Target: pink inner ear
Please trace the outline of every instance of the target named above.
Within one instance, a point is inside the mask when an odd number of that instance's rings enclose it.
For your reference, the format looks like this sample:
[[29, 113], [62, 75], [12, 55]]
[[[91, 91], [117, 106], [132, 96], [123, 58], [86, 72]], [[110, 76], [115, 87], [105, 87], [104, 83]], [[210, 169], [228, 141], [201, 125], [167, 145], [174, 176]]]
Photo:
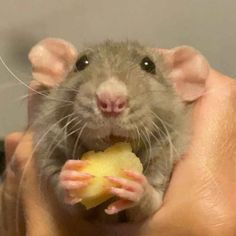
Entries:
[[174, 82], [173, 85], [174, 89], [175, 87], [176, 92], [181, 98], [184, 101], [189, 102], [193, 101], [197, 99], [204, 94], [205, 88], [205, 82], [203, 82], [199, 81], [199, 83], [193, 82], [195, 83], [187, 82], [182, 82], [181, 80], [177, 82]]
[[68, 74], [71, 70], [76, 60], [77, 56], [77, 52], [73, 45], [63, 40], [59, 39], [48, 38], [48, 39], [43, 40], [36, 45], [32, 48], [29, 54], [29, 60], [31, 61], [33, 73], [33, 77], [42, 84], [48, 87], [52, 87], [58, 85]]
[[184, 101], [190, 102], [195, 100], [202, 96], [205, 90], [205, 82], [207, 78], [209, 71], [209, 67], [208, 63], [204, 57], [198, 52], [194, 49], [186, 46], [175, 48], [171, 50], [160, 50], [160, 52], [163, 56], [168, 68], [170, 72], [168, 76], [171, 81], [176, 92], [181, 98]]

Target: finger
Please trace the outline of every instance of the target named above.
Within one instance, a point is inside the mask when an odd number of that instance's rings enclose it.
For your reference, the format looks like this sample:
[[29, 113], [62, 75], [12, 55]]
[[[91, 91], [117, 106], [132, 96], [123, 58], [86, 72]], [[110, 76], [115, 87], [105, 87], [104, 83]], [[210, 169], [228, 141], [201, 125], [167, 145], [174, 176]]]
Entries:
[[79, 172], [78, 171], [74, 171], [68, 170], [70, 171], [64, 170], [66, 171], [62, 171], [60, 175], [60, 179], [61, 181], [66, 180], [87, 180], [92, 178], [95, 177], [91, 175], [91, 174]]
[[62, 170], [71, 170], [80, 169], [88, 164], [88, 162], [87, 161], [77, 160], [68, 160], [64, 165]]
[[120, 198], [134, 202], [138, 202], [140, 199], [141, 194], [134, 192], [129, 191], [125, 189], [112, 187], [107, 190], [112, 194]]
[[64, 202], [67, 204], [74, 205], [82, 201], [82, 199], [80, 198], [76, 198], [70, 195], [68, 191], [65, 193], [64, 200]]
[[15, 132], [10, 134], [5, 137], [5, 148], [6, 162], [9, 163], [15, 151], [17, 146], [21, 139], [23, 135], [23, 133], [19, 132]]
[[22, 137], [22, 138], [19, 143], [14, 154], [14, 161], [12, 167], [14, 170], [14, 171], [19, 173], [19, 174], [24, 170], [26, 162], [32, 158], [32, 133], [30, 132], [26, 132]]
[[70, 190], [77, 190], [81, 189], [85, 187], [89, 184], [87, 180], [87, 182], [85, 181], [62, 181], [61, 180], [60, 185], [63, 189]]
[[135, 192], [141, 192], [142, 190], [142, 186], [138, 183], [137, 182], [122, 178], [115, 177], [109, 176], [105, 177], [110, 181], [116, 185], [117, 185], [127, 190]]
[[106, 208], [108, 209], [105, 209], [105, 212], [109, 215], [115, 214], [119, 212], [132, 207], [133, 205], [133, 203], [129, 201], [121, 199], [122, 200], [119, 200], [111, 204]]
[[124, 170], [124, 174], [129, 177], [136, 181], [136, 182], [140, 182], [139, 183], [144, 185], [147, 181], [145, 176], [142, 174], [132, 171], [128, 170]]

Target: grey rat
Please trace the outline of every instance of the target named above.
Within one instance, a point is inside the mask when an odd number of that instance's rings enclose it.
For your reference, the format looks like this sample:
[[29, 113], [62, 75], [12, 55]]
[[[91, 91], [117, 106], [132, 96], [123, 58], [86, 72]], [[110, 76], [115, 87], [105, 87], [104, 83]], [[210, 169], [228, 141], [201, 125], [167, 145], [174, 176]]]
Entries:
[[[56, 212], [63, 217], [79, 218], [97, 221], [101, 220], [107, 222], [111, 221], [119, 222], [120, 218], [118, 213], [125, 212], [126, 222], [137, 221], [147, 218], [159, 209], [175, 163], [181, 156], [189, 143], [190, 133], [189, 121], [191, 113], [191, 102], [199, 98], [205, 92], [205, 81], [207, 77], [209, 68], [208, 64], [204, 57], [194, 49], [186, 46], [180, 47], [170, 50], [159, 50], [146, 47], [136, 42], [131, 41], [121, 42], [106, 41], [88, 48], [78, 54], [74, 46], [67, 42], [57, 39], [46, 39], [38, 43], [31, 51], [29, 57], [33, 67], [33, 75], [47, 91], [42, 98], [41, 104], [35, 113], [31, 126], [33, 133], [33, 147], [36, 164], [42, 189], [46, 196], [55, 206]], [[109, 190], [119, 199], [114, 203], [106, 203], [94, 209], [87, 211], [77, 202], [78, 199], [71, 199], [69, 193], [70, 189], [86, 187], [91, 176], [81, 171], [76, 174], [71, 168], [75, 164], [79, 168], [85, 164], [79, 160], [83, 153], [90, 150], [102, 150], [111, 145], [115, 139], [130, 142], [134, 151], [140, 159], [144, 168], [143, 175], [126, 172], [132, 180], [119, 179], [108, 177], [110, 181], [118, 183], [121, 187]], [[112, 217], [106, 214], [115, 215]]]

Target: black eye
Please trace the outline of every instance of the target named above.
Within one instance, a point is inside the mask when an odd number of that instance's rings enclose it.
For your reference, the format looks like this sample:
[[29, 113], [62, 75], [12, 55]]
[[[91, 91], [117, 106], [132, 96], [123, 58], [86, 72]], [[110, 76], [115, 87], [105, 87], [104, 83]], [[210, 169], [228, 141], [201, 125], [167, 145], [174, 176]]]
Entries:
[[143, 70], [149, 73], [154, 74], [156, 73], [156, 68], [154, 62], [148, 57], [144, 57], [141, 62], [140, 65]]
[[89, 64], [89, 61], [87, 56], [85, 55], [83, 56], [82, 56], [77, 60], [76, 65], [76, 71], [81, 71], [85, 69]]

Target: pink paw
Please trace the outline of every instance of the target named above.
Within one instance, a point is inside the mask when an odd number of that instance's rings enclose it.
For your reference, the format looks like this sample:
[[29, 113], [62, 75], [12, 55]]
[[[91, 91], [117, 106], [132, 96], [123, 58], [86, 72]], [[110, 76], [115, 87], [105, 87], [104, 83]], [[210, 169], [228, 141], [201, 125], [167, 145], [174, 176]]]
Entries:
[[138, 204], [142, 199], [149, 184], [146, 178], [143, 174], [141, 174], [131, 171], [125, 170], [124, 172], [128, 179], [108, 176], [107, 179], [119, 186], [117, 187], [112, 187], [108, 190], [113, 194], [121, 199], [117, 201], [108, 206], [108, 208], [104, 210], [107, 214], [112, 215], [110, 214], [115, 214], [121, 211], [132, 207]]
[[73, 205], [83, 200], [77, 197], [75, 198], [72, 193], [76, 190], [77, 191], [81, 190], [89, 184], [89, 181], [93, 176], [87, 173], [85, 173], [78, 171], [80, 169], [88, 163], [86, 161], [76, 160], [68, 160], [64, 165], [60, 173], [59, 178], [59, 186], [63, 189], [64, 195], [64, 199], [65, 203]]

